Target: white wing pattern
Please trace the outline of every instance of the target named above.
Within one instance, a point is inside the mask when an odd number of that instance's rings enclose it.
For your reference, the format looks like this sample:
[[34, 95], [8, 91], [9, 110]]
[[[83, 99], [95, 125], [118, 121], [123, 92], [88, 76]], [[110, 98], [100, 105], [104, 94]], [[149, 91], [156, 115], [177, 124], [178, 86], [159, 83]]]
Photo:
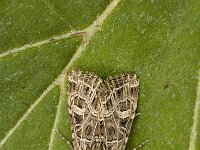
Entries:
[[85, 73], [81, 71], [72, 71], [68, 78], [68, 103], [69, 111], [71, 116], [73, 145], [74, 150], [125, 150], [125, 148], [131, 128], [134, 117], [135, 117], [137, 105], [139, 88], [139, 81], [136, 76], [130, 74], [111, 77], [104, 81], [95, 75], [91, 73]]

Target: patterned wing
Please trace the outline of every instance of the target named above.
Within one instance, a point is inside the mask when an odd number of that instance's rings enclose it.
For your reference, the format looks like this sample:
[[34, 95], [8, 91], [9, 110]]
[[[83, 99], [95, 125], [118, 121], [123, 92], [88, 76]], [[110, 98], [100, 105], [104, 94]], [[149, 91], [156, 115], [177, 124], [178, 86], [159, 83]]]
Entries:
[[[100, 124], [98, 118], [99, 118], [100, 106], [100, 100], [99, 100], [101, 92], [102, 80], [100, 79], [96, 76], [90, 73], [84, 73], [80, 71], [74, 71], [69, 75], [68, 80], [68, 106], [71, 117], [72, 126], [72, 130], [73, 146], [74, 150], [92, 150], [96, 148], [97, 147], [102, 146], [103, 142], [101, 140], [99, 143], [99, 138], [95, 136], [99, 134], [101, 132], [96, 130]], [[96, 138], [98, 142], [96, 144]]]
[[125, 150], [125, 148], [131, 128], [133, 120], [135, 116], [136, 112], [138, 98], [139, 86], [139, 81], [136, 76], [137, 75], [123, 75], [115, 77], [106, 80], [108, 90], [107, 91], [107, 95], [105, 99], [101, 103], [104, 121], [106, 132], [106, 143], [107, 150]]

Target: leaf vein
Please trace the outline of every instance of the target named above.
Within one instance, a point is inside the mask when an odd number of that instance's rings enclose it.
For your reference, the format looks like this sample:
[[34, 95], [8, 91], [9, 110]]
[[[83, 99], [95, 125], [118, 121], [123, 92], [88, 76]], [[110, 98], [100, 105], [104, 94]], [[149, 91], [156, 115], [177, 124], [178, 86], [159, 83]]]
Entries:
[[55, 88], [58, 83], [56, 82], [58, 81], [56, 81], [52, 83], [40, 96], [29, 108], [25, 113], [19, 120], [15, 125], [8, 133], [0, 143], [0, 148], [2, 147], [9, 138], [16, 130], [28, 116], [32, 111], [43, 99], [53, 88]]
[[68, 33], [61, 35], [52, 37], [48, 39], [34, 43], [24, 45], [24, 46], [12, 49], [5, 52], [1, 54], [0, 53], [0, 58], [2, 58], [16, 53], [20, 53], [19, 52], [27, 50], [31, 48], [39, 47], [46, 44], [53, 42], [54, 42], [68, 38], [81, 35], [85, 33], [81, 30], [78, 31], [72, 31]]
[[54, 122], [53, 128], [51, 134], [50, 139], [49, 146], [48, 150], [52, 150], [53, 146], [53, 143], [57, 127], [60, 117], [61, 113], [61, 106], [62, 106], [66, 96], [66, 92], [65, 81], [65, 76], [63, 75], [59, 78], [58, 82], [60, 86], [61, 92], [60, 90], [60, 95], [59, 102], [57, 110], [56, 115]]
[[195, 104], [194, 109], [193, 124], [191, 133], [190, 137], [189, 150], [195, 150], [195, 146], [197, 138], [197, 128], [199, 124], [200, 114], [200, 110], [199, 112], [200, 108], [200, 69], [199, 71], [198, 84], [197, 91], [197, 95]]

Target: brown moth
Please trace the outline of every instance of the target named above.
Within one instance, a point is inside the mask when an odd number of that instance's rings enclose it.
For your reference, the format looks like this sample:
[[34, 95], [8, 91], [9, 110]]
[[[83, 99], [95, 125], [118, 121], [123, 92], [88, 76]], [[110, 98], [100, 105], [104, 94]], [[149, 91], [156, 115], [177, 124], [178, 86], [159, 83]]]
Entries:
[[133, 120], [136, 115], [136, 111], [138, 99], [139, 85], [139, 81], [135, 75], [128, 74], [111, 77], [104, 81], [95, 75], [91, 73], [84, 73], [81, 71], [72, 71], [68, 78], [68, 104], [69, 110], [71, 117], [72, 127], [73, 149], [76, 150], [125, 150], [125, 148], [131, 128]]

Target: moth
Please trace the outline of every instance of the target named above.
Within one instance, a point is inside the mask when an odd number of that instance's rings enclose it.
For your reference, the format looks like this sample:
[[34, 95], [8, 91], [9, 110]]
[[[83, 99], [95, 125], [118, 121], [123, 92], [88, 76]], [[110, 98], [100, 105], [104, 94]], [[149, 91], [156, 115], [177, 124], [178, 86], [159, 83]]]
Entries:
[[125, 150], [125, 148], [131, 128], [134, 117], [135, 119], [138, 99], [139, 85], [139, 81], [135, 74], [126, 74], [108, 78], [104, 81], [97, 76], [91, 73], [85, 73], [81, 71], [73, 71], [68, 77], [68, 107], [71, 118], [71, 124], [73, 144], [73, 149], [76, 150]]

